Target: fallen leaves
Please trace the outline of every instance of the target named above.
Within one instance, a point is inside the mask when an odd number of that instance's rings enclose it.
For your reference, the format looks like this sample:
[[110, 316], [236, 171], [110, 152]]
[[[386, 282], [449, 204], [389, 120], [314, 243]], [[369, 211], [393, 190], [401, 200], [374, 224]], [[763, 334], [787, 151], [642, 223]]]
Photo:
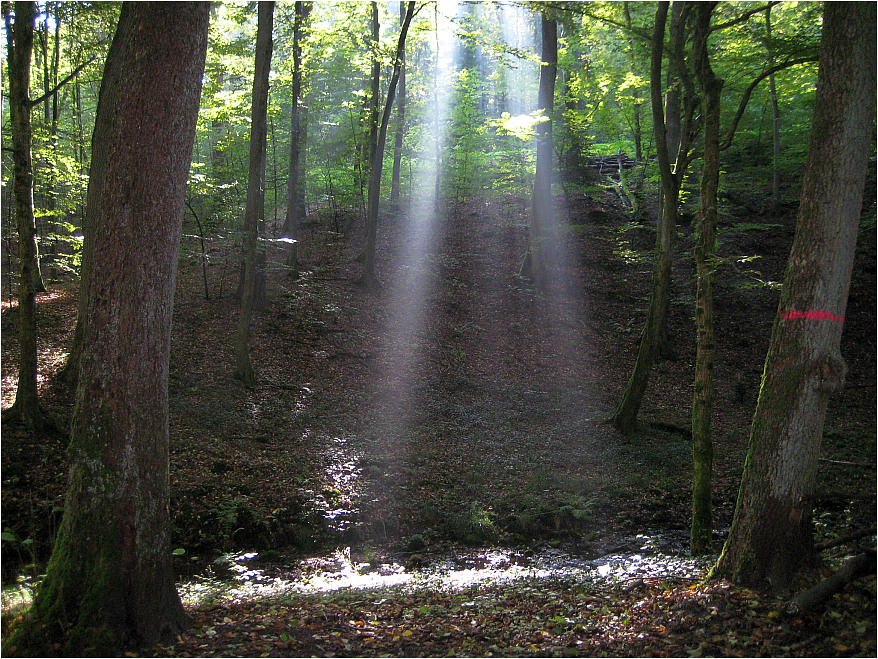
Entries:
[[844, 617], [856, 614], [869, 618], [859, 627], [837, 629], [832, 626], [833, 614], [790, 619], [779, 614], [776, 600], [721, 582], [692, 585], [688, 582], [670, 579], [644, 583], [633, 589], [585, 582], [532, 579], [506, 583], [484, 583], [462, 589], [418, 590], [391, 588], [316, 595], [292, 595], [191, 611], [194, 626], [173, 645], [154, 647], [154, 656], [453, 656], [782, 656], [807, 650], [807, 654], [826, 655], [875, 654], [875, 605], [867, 597], [839, 599], [833, 612]]

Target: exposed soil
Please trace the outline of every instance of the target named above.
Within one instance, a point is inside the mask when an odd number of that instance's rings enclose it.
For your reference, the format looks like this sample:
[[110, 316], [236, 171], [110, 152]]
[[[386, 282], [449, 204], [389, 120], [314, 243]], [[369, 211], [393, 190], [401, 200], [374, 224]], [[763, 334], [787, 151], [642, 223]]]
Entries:
[[[361, 229], [356, 222], [346, 236], [332, 231], [335, 219], [317, 212], [303, 239], [304, 272], [297, 280], [270, 264], [268, 306], [255, 317], [252, 355], [261, 381], [251, 392], [232, 379], [237, 253], [228, 240], [211, 241], [207, 301], [198, 256], [192, 244], [184, 246], [177, 291], [171, 367], [171, 504], [181, 575], [195, 574], [221, 552], [253, 551], [284, 566], [327, 548], [350, 547], [353, 558], [379, 555], [428, 562], [464, 546], [550, 547], [586, 558], [637, 551], [650, 533], [685, 544], [690, 505], [691, 451], [688, 433], [694, 358], [692, 226], [680, 227], [670, 328], [678, 359], [656, 365], [642, 410], [643, 431], [626, 439], [606, 424], [632, 367], [648, 295], [654, 228], [632, 221], [607, 190], [557, 199], [570, 229], [565, 235], [570, 257], [555, 264], [564, 284], [543, 295], [517, 276], [527, 242], [526, 201], [508, 196], [444, 209], [429, 253], [407, 256], [409, 224], [417, 219], [401, 214], [384, 217], [379, 252], [380, 292], [358, 286]], [[775, 215], [753, 214], [729, 203], [721, 209], [720, 264], [716, 292], [715, 538], [718, 549], [730, 523], [761, 373], [795, 221], [795, 207]], [[816, 527], [821, 539], [874, 524], [876, 440], [874, 187], [864, 216], [873, 219], [862, 232], [841, 349], [850, 369], [844, 391], [831, 404], [826, 427], [821, 483]], [[67, 465], [60, 437], [29, 437], [21, 428], [3, 424], [3, 527], [19, 539], [3, 542], [4, 582], [33, 559], [45, 560], [62, 507]], [[849, 653], [875, 651], [875, 580], [870, 578], [852, 608], [842, 642], [815, 620], [787, 624], [774, 644], [734, 646], [707, 635], [698, 647], [706, 653], [776, 654], [806, 640], [793, 654]], [[63, 421], [71, 416], [71, 391], [53, 378], [73, 334], [76, 287], [58, 283], [39, 299], [42, 392], [46, 406]], [[588, 632], [560, 643], [512, 639], [492, 652], [500, 654], [655, 654], [688, 651], [683, 645], [623, 635], [585, 642]], [[261, 651], [277, 654], [485, 654], [487, 646], [463, 646], [401, 635], [408, 645], [378, 644], [309, 644], [296, 634]], [[712, 597], [737, 602], [727, 614], [769, 605], [750, 594], [721, 595], [722, 585], [692, 592], [684, 583], [663, 582], [638, 585], [643, 616], [672, 616], [662, 602], [705, 608]], [[3, 302], [3, 407], [14, 400], [17, 344], [15, 305]], [[169, 653], [254, 654], [258, 646], [198, 646], [195, 634]], [[200, 628], [247, 613], [238, 607], [195, 613]], [[312, 612], [299, 614], [302, 630], [330, 619]], [[634, 597], [622, 585], [605, 616]], [[280, 249], [271, 248], [269, 264], [284, 262]], [[507, 597], [501, 586], [484, 587], [492, 597]], [[341, 616], [332, 624], [357, 626], [355, 618]], [[547, 606], [535, 593], [531, 610]]]

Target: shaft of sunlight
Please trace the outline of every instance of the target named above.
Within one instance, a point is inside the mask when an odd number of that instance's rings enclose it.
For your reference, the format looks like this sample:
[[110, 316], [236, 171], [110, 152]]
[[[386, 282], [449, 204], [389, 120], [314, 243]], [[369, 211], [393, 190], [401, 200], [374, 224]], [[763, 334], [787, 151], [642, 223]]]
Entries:
[[456, 10], [456, 2], [439, 1], [434, 12], [437, 27], [433, 43], [435, 63], [434, 89], [427, 93], [426, 112], [422, 119], [422, 136], [412, 169], [410, 204], [408, 209], [395, 220], [398, 232], [393, 239], [397, 245], [397, 267], [389, 285], [387, 324], [383, 339], [381, 364], [374, 396], [379, 434], [391, 438], [403, 433], [409, 424], [413, 406], [412, 393], [424, 355], [424, 335], [427, 322], [427, 306], [432, 288], [432, 273], [440, 247], [438, 197], [441, 161], [438, 156], [445, 141], [453, 58], [453, 27], [448, 12]]

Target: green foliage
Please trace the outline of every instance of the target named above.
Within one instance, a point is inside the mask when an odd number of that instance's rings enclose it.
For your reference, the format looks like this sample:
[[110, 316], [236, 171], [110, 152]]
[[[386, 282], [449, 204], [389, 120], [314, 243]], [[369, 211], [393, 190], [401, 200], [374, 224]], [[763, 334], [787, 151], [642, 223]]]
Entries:
[[[32, 61], [30, 97], [34, 99], [44, 95], [75, 70], [87, 62], [78, 75], [33, 108], [31, 122], [33, 134], [31, 148], [34, 167], [34, 200], [38, 241], [42, 259], [43, 276], [47, 281], [64, 280], [78, 276], [80, 257], [80, 239], [85, 205], [91, 137], [104, 56], [118, 15], [118, 3], [51, 3], [37, 17], [35, 28], [35, 44]], [[2, 228], [5, 235], [14, 237], [16, 232], [12, 196], [12, 161], [8, 143], [11, 129], [8, 112], [4, 111], [2, 131], [4, 145], [2, 171], [4, 181], [2, 204]], [[3, 73], [3, 99], [8, 97], [8, 77]], [[59, 46], [59, 58], [54, 57], [56, 40]]]
[[[402, 157], [403, 190], [423, 161], [432, 161], [437, 104], [447, 96], [451, 106], [438, 129], [448, 135], [441, 145], [444, 189], [453, 200], [496, 191], [526, 197], [532, 185], [534, 108], [539, 71], [536, 38], [541, 10], [555, 15], [561, 25], [555, 107], [545, 110], [553, 119], [556, 152], [563, 180], [581, 185], [589, 181], [588, 154], [633, 153], [638, 134], [647, 156], [652, 148], [651, 116], [648, 110], [648, 54], [654, 7], [645, 3], [597, 2], [559, 10], [549, 2], [507, 7], [489, 3], [465, 5], [456, 18], [422, 7], [412, 23], [407, 46], [407, 114]], [[95, 60], [48, 102], [34, 108], [35, 197], [40, 245], [48, 279], [78, 275], [91, 134], [103, 62], [119, 9], [113, 3], [55, 3], [51, 8], [61, 42], [58, 71], [53, 70], [54, 23], [39, 17], [32, 78], [34, 96], [91, 56]], [[303, 110], [307, 133], [305, 187], [306, 208], [334, 218], [364, 209], [364, 113], [373, 54], [382, 62], [382, 96], [398, 30], [398, 7], [393, 3], [380, 5], [381, 36], [374, 54], [368, 32], [369, 3], [316, 2], [300, 43], [303, 57]], [[247, 5], [220, 3], [213, 8], [209, 48], [190, 183], [190, 202], [208, 234], [228, 235], [240, 225], [246, 188], [255, 15]], [[769, 53], [777, 62], [813, 53], [820, 33], [820, 7], [812, 3], [782, 3], [772, 8], [772, 37], [768, 40], [762, 12], [712, 37], [712, 62], [724, 81], [724, 127], [728, 124], [743, 90], [764, 67]], [[289, 103], [292, 87], [293, 5], [278, 5], [275, 30], [266, 185], [266, 218], [284, 218], [290, 142]], [[781, 117], [781, 176], [792, 197], [807, 147], [817, 66], [808, 64], [782, 70], [776, 77]], [[757, 87], [739, 125], [736, 140], [725, 155], [730, 184], [737, 175], [744, 186], [767, 186], [771, 136], [767, 80]], [[437, 36], [440, 47], [450, 38], [460, 43], [458, 61], [449, 69], [437, 51]], [[734, 21], [744, 6], [720, 4], [714, 22]], [[13, 232], [10, 194], [3, 196], [3, 230]], [[10, 190], [11, 159], [3, 152], [4, 191]], [[436, 35], [435, 17], [444, 31]]]
[[449, 192], [457, 200], [477, 194], [483, 189], [485, 168], [488, 161], [486, 155], [486, 139], [487, 126], [479, 106], [484, 94], [476, 69], [464, 69], [455, 75], [453, 86], [453, 103], [451, 115], [449, 166]]

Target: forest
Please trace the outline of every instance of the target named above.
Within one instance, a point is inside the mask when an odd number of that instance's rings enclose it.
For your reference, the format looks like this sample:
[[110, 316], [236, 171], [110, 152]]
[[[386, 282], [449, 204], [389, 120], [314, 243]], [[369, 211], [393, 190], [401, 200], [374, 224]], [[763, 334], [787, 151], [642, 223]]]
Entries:
[[876, 656], [876, 638], [876, 290], [876, 2], [515, 1], [3, 2], [2, 104], [2, 522], [2, 652], [4, 656]]

